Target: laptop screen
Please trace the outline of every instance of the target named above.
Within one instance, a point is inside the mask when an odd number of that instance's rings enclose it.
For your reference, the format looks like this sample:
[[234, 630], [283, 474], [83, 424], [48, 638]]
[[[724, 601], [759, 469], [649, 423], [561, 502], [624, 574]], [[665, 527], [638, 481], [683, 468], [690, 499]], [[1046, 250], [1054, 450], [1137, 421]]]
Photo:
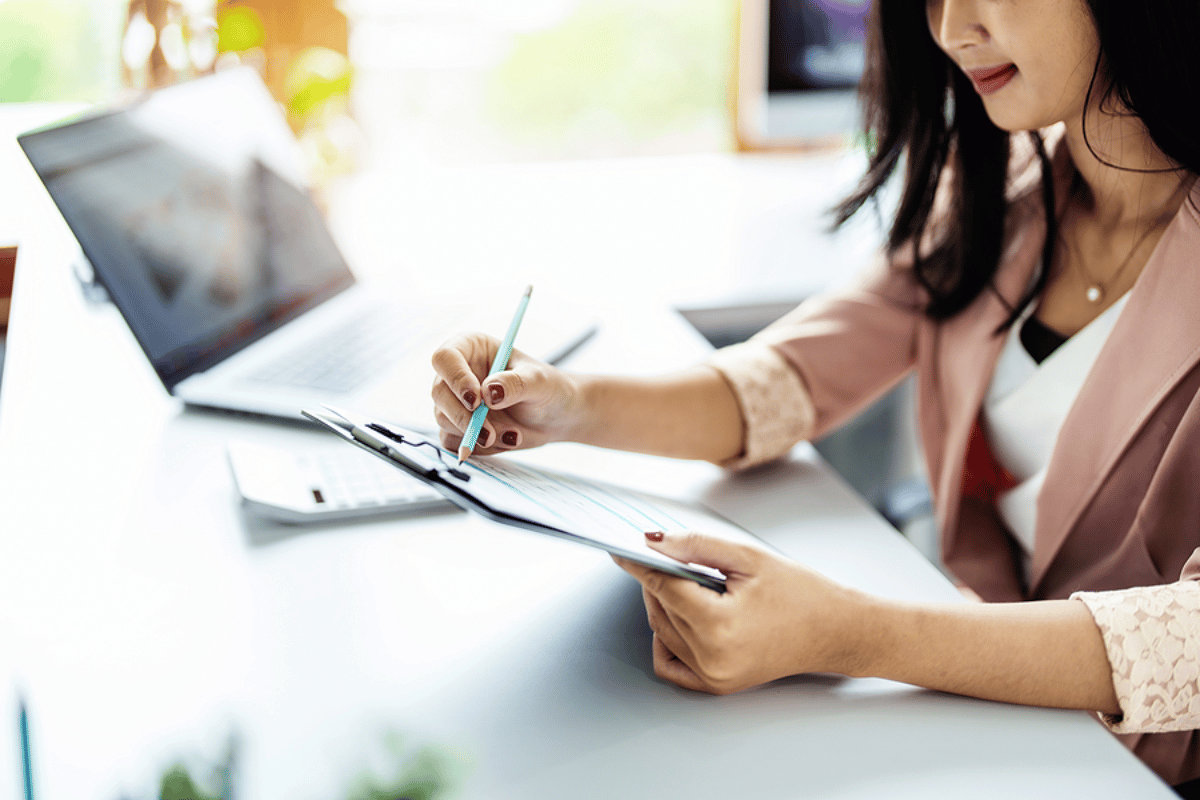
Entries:
[[[237, 101], [199, 110], [195, 102], [203, 97], [190, 87], [188, 113], [171, 118], [179, 103], [147, 103], [20, 136], [22, 147], [82, 247], [98, 278], [122, 313], [168, 389], [190, 375], [203, 371], [351, 285], [354, 280], [310, 195], [267, 163], [250, 138], [226, 135], [247, 121]], [[207, 136], [187, 117], [201, 115], [216, 135]]]

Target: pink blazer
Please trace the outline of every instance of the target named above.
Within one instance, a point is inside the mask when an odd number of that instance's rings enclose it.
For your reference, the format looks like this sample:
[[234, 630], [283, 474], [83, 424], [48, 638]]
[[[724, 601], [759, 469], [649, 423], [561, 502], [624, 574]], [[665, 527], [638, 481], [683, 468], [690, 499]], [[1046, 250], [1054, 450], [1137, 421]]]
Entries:
[[[799, 374], [815, 406], [814, 438], [836, 427], [915, 369], [919, 430], [940, 529], [944, 562], [963, 582], [989, 601], [1065, 598], [1077, 590], [1099, 591], [1172, 582], [1200, 574], [1200, 181], [1163, 234], [1061, 429], [1039, 499], [1035, 545], [1028, 587], [1015, 560], [1016, 545], [988, 504], [962, 498], [968, 441], [1005, 338], [994, 334], [1037, 270], [1046, 233], [1039, 185], [1026, 170], [1015, 174], [1006, 245], [994, 286], [954, 319], [938, 323], [921, 315], [922, 294], [906, 270], [908, 259], [896, 257], [854, 290], [808, 301], [767, 331], [766, 337]], [[1200, 738], [1188, 732], [1124, 736], [1138, 755], [1169, 782], [1200, 777]], [[1056, 187], [1067, 187], [1072, 167], [1064, 146], [1055, 152]]]

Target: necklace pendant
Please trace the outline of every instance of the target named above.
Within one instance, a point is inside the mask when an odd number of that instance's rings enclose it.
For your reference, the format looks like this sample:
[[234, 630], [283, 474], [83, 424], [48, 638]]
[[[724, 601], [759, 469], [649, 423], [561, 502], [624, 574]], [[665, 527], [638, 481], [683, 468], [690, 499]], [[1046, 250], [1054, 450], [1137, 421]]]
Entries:
[[1086, 297], [1089, 302], [1096, 303], [1100, 301], [1103, 297], [1103, 291], [1101, 287], [1097, 285], [1090, 285], [1086, 291]]

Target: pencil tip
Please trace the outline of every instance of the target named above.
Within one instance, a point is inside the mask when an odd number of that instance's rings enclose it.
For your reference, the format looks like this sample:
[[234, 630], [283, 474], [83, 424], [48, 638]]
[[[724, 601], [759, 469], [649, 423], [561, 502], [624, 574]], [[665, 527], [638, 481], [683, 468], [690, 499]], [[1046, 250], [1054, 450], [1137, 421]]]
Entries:
[[471, 454], [472, 450], [464, 446], [461, 446], [458, 451], [458, 466], [461, 466], [464, 462]]

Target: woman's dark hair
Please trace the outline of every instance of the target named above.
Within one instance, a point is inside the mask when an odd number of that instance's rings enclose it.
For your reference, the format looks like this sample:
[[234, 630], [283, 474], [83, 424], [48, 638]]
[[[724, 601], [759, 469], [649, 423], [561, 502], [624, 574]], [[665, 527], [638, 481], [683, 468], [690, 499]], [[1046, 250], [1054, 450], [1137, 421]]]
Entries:
[[1172, 160], [1193, 174], [1200, 173], [1200, 98], [1200, 61], [1195, 56], [1195, 47], [1200, 34], [1200, 4], [1194, 0], [1152, 0], [1148, 2], [1127, 2], [1123, 0], [1086, 0], [1097, 28], [1104, 69], [1110, 84], [1104, 95], [1105, 101], [1114, 99], [1141, 119], [1158, 148]]
[[[945, 55], [929, 33], [924, 0], [875, 0], [868, 28], [866, 67], [860, 90], [869, 159], [866, 174], [854, 192], [833, 209], [836, 227], [844, 223], [880, 191], [903, 160], [905, 171], [901, 195], [887, 241], [888, 253], [922, 239], [930, 225], [936, 191], [946, 166], [953, 167], [946, 229], [931, 253], [917, 251], [913, 270], [930, 299], [924, 313], [935, 320], [947, 319], [965, 308], [993, 283], [1003, 244], [1010, 135], [990, 122], [981, 99], [961, 70]], [[1191, 50], [1200, 36], [1200, 0], [1086, 0], [1099, 34], [1100, 51], [1089, 92], [1102, 92], [1102, 109], [1127, 108], [1143, 119], [1155, 144], [1171, 159], [1192, 173], [1200, 172], [1199, 100], [1189, 94], [1200, 85], [1200, 63]], [[1043, 264], [1051, 264], [1057, 231], [1050, 163], [1038, 132], [1028, 132], [1041, 164], [1048, 234], [1043, 250]], [[1042, 291], [1050, 270], [1045, 268], [1002, 328], [1010, 326], [1025, 305]]]

